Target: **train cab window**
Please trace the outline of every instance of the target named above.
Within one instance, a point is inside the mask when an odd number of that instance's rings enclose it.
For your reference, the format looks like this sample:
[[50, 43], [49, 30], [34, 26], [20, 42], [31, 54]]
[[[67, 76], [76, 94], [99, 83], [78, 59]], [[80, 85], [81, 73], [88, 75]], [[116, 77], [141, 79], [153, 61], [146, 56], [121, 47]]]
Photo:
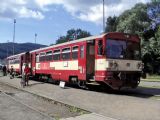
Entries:
[[82, 46], [84, 45], [80, 46], [80, 58], [84, 58], [84, 46]]
[[52, 55], [52, 51], [48, 51], [47, 53], [46, 51], [46, 61], [52, 61], [53, 60]]
[[44, 52], [42, 53], [40, 53], [39, 61], [41, 62], [45, 61], [45, 57], [46, 57]]
[[36, 54], [36, 62], [39, 62], [39, 54]]
[[10, 65], [12, 63], [10, 59], [9, 62]]
[[98, 55], [103, 55], [103, 42], [104, 41], [100, 40], [98, 42]]
[[53, 55], [53, 60], [60, 60], [60, 49], [56, 49], [58, 50], [54, 50]]
[[8, 62], [10, 62], [10, 64], [14, 64], [14, 60], [12, 59]]
[[20, 63], [20, 62], [19, 58], [18, 58], [14, 60], [14, 64], [16, 64]]
[[14, 59], [12, 59], [11, 62], [11, 64], [14, 64]]
[[62, 59], [65, 60], [69, 60], [70, 58], [71, 49], [69, 48], [66, 48], [62, 49]]
[[73, 48], [72, 46], [72, 59], [78, 59], [78, 46], [74, 46]]

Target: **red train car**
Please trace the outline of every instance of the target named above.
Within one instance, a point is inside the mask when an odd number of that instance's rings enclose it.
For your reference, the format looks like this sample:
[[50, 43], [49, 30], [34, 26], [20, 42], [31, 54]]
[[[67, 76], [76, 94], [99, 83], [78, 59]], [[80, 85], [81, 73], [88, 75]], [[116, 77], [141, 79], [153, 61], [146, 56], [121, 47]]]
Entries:
[[77, 83], [80, 87], [84, 87], [86, 84], [90, 84], [94, 83], [101, 84], [109, 86], [114, 89], [118, 89], [124, 87], [137, 87], [140, 81], [140, 78], [143, 65], [141, 61], [140, 43], [140, 39], [137, 35], [133, 35], [122, 33], [108, 33], [101, 35], [97, 36], [93, 36], [72, 41], [43, 48], [28, 52], [28, 54], [20, 54], [25, 58], [27, 57], [28, 62], [23, 62], [19, 65], [22, 66], [22, 63], [29, 63], [31, 68], [32, 74], [34, 76], [55, 80], [62, 81]]
[[10, 72], [11, 66], [13, 67], [16, 74], [20, 74], [21, 72], [20, 73], [21, 67], [20, 63], [21, 61], [21, 56], [23, 53], [15, 55], [14, 55], [7, 58], [7, 65], [8, 63], [7, 67]]
[[29, 52], [23, 52], [25, 53], [16, 54], [18, 55], [9, 56], [7, 59], [7, 67], [10, 72], [11, 66], [14, 68], [14, 71], [16, 75], [21, 75], [22, 73], [23, 67], [24, 69], [25, 64], [28, 64], [31, 69], [31, 56]]

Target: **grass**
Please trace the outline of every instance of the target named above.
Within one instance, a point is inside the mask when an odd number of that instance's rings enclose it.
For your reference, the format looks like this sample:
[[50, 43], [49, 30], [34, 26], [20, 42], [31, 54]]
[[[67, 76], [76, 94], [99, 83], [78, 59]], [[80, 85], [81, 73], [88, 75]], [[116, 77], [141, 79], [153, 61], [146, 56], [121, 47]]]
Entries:
[[160, 96], [152, 96], [151, 99], [156, 100], [160, 100]]
[[143, 85], [139, 85], [139, 87], [148, 88], [160, 89], [160, 86], [149, 86]]
[[153, 82], [160, 82], [160, 75], [147, 75], [147, 78], [145, 79], [141, 79], [142, 81]]
[[90, 112], [83, 110], [79, 108], [73, 106], [69, 106], [69, 111], [73, 113], [79, 113], [79, 115], [87, 114], [90, 113]]
[[160, 100], [160, 96], [153, 96], [153, 98], [158, 99]]
[[60, 120], [60, 117], [58, 116], [52, 116], [56, 119], [54, 120]]
[[[64, 107], [68, 108], [71, 113], [76, 113], [78, 115], [89, 114], [90, 112], [80, 108], [78, 108], [74, 106], [69, 105], [56, 101], [55, 101], [51, 99], [36, 95], [37, 94], [32, 94], [35, 95], [37, 97], [42, 99], [48, 102], [52, 102], [53, 104], [61, 106], [66, 106]], [[58, 120], [61, 118], [59, 117], [61, 116], [57, 115], [53, 117], [56, 119], [54, 120]]]

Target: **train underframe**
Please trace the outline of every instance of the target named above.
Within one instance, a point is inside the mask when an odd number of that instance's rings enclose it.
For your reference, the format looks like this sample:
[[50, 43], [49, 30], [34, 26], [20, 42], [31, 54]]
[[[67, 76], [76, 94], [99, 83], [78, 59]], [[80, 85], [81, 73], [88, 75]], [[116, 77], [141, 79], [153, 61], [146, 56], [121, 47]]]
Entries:
[[[79, 81], [78, 76], [68, 76], [68, 80], [66, 81], [65, 82], [78, 85], [81, 88], [87, 88], [88, 85], [97, 85], [113, 89], [120, 90], [122, 88], [136, 88], [140, 82], [141, 72], [134, 71], [130, 72], [120, 71], [116, 71], [112, 72], [107, 72], [106, 78], [105, 76], [103, 79], [99, 80], [90, 79], [84, 80], [80, 80]], [[60, 83], [58, 82], [63, 81], [65, 80], [57, 79], [59, 80], [53, 79], [51, 74], [37, 74], [36, 73], [35, 78], [42, 81], [47, 82]]]
[[133, 71], [128, 72], [130, 71], [113, 71], [111, 72], [107, 72], [107, 76], [104, 81], [105, 84], [109, 86], [113, 89], [129, 88], [136, 88], [139, 84], [140, 82], [141, 72]]

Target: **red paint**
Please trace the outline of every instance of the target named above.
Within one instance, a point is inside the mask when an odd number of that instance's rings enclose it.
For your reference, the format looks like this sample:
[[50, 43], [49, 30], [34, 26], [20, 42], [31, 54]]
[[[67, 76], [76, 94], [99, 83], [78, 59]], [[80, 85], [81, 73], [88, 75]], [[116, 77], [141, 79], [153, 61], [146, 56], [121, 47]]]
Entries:
[[[32, 75], [38, 74], [50, 76], [55, 80], [61, 80], [68, 81], [70, 76], [75, 76], [79, 79], [77, 80], [86, 80], [87, 74], [86, 75], [87, 63], [87, 55], [86, 57], [87, 51], [87, 41], [83, 40], [85, 41], [79, 41], [72, 43], [72, 42], [69, 44], [62, 44], [55, 47], [51, 47], [37, 50], [38, 51], [31, 51], [28, 55], [27, 53], [21, 54], [19, 55], [20, 59], [20, 63], [19, 73], [21, 73], [22, 69], [22, 65], [25, 63], [31, 63], [31, 71]], [[54, 62], [54, 60], [50, 61], [39, 62], [40, 64], [40, 69], [36, 69], [36, 54], [41, 54], [39, 53], [44, 52], [53, 51], [57, 49], [63, 50], [61, 49], [68, 47], [72, 48], [74, 46], [79, 46], [78, 51], [78, 70], [55, 70], [54, 68], [50, 68], [50, 62]], [[140, 43], [140, 40], [138, 36], [136, 35], [128, 35], [121, 33], [108, 33], [104, 35], [97, 37], [94, 38], [95, 42], [95, 60], [98, 59], [106, 58], [105, 54], [106, 42], [107, 39], [111, 39], [124, 40], [132, 41]], [[110, 85], [111, 86], [116, 87], [120, 87], [118, 86], [122, 85], [122, 81], [116, 80], [108, 80], [108, 76], [110, 76], [110, 73], [106, 71], [95, 71], [94, 75], [97, 82], [103, 82]], [[103, 41], [103, 50], [104, 50], [102, 55], [98, 55], [98, 41], [101, 40]], [[85, 57], [81, 58], [80, 49], [83, 45], [84, 49], [84, 56]], [[16, 58], [14, 57], [16, 56], [10, 56], [7, 60]], [[63, 61], [65, 60], [62, 60], [62, 55], [61, 55], [59, 60], [57, 61]], [[70, 59], [65, 61], [74, 61], [73, 60], [70, 56]], [[92, 38], [91, 40], [93, 40]], [[55, 62], [57, 62], [56, 60]], [[72, 52], [72, 49], [71, 50]], [[92, 69], [92, 66], [91, 67]]]

